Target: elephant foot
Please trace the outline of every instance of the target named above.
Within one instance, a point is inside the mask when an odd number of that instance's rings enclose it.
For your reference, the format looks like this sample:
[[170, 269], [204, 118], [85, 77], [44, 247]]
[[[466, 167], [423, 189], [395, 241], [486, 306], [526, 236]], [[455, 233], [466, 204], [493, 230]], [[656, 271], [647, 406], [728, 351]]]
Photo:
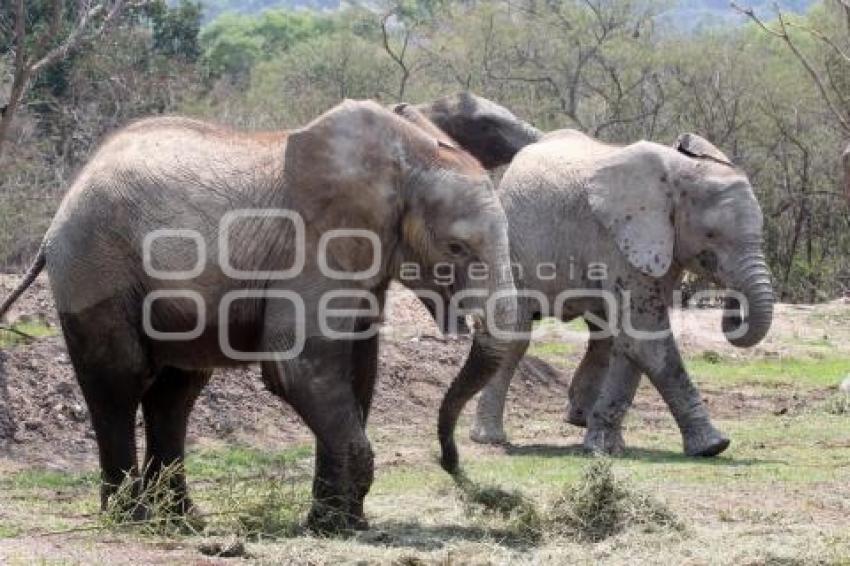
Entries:
[[365, 531], [369, 529], [369, 524], [365, 516], [363, 509], [363, 502], [362, 498], [359, 502], [352, 506], [352, 508], [349, 514], [349, 523], [348, 528], [355, 531]]
[[369, 530], [369, 525], [368, 521], [365, 517], [359, 516], [361, 517], [354, 517], [349, 523], [349, 529], [356, 531], [364, 531]]
[[350, 534], [354, 531], [363, 531], [369, 529], [369, 523], [361, 512], [349, 512], [346, 506], [341, 506], [320, 502], [314, 502], [307, 519], [307, 529], [320, 536], [333, 536]]
[[583, 428], [587, 426], [587, 412], [580, 407], [572, 403], [569, 403], [566, 418], [567, 423]]
[[317, 502], [313, 504], [308, 516], [307, 523], [307, 528], [314, 533], [321, 536], [332, 536], [346, 532], [349, 528], [348, 513], [334, 506], [323, 503]]
[[621, 456], [625, 451], [626, 445], [620, 429], [602, 428], [589, 428], [586, 433], [583, 443], [583, 448], [588, 452], [595, 455], [600, 455]]
[[708, 429], [699, 433], [684, 433], [683, 436], [685, 455], [693, 457], [712, 457], [721, 453], [727, 449], [731, 442], [731, 440], [711, 425]]
[[502, 426], [494, 423], [485, 424], [488, 422], [476, 418], [470, 431], [470, 439], [477, 443], [498, 445], [507, 443], [507, 437]]

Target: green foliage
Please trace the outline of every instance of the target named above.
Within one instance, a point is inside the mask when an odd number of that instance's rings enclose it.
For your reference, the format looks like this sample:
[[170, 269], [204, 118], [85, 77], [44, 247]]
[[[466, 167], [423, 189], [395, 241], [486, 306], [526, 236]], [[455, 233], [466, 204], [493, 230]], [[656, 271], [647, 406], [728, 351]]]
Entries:
[[168, 57], [176, 57], [191, 62], [197, 60], [200, 54], [199, 37], [202, 9], [200, 1], [183, 0], [176, 6], [170, 9], [167, 5], [160, 3], [155, 4], [151, 11], [153, 50]]
[[257, 63], [275, 58], [296, 44], [307, 39], [328, 33], [334, 29], [335, 23], [331, 18], [303, 11], [299, 12], [284, 10], [271, 10], [254, 17], [228, 13], [221, 16], [204, 29], [200, 37], [205, 65], [213, 76], [229, 75], [235, 77], [246, 77]]
[[[459, 2], [447, 0], [386, 0], [366, 8], [345, 4], [336, 11], [295, 10], [297, 6], [336, 7], [336, 2], [271, 0], [207, 0], [202, 17], [215, 18], [198, 33], [200, 10], [196, 0], [170, 5], [160, 0], [127, 12], [108, 40], [91, 44], [41, 75], [24, 112], [36, 122], [21, 139], [5, 178], [0, 180], [0, 246], [5, 263], [26, 263], [71, 175], [105, 133], [140, 115], [183, 112], [250, 129], [300, 126], [344, 98], [372, 98], [387, 104], [402, 99], [420, 103], [464, 88], [493, 99], [545, 130], [574, 126], [613, 144], [648, 139], [667, 144], [685, 130], [699, 133], [719, 146], [749, 175], [765, 215], [765, 250], [781, 301], [826, 301], [850, 290], [850, 206], [839, 195], [839, 156], [850, 133], [840, 127], [808, 73], [787, 46], [755, 25], [681, 28], [665, 15], [672, 7], [689, 8], [672, 0], [532, 1]], [[850, 34], [839, 2], [822, 0], [802, 15], [789, 16], [791, 38], [825, 82], [833, 106], [850, 117], [850, 66], [841, 54], [850, 52]], [[49, 1], [27, 2], [28, 20], [34, 31], [44, 30], [50, 20]], [[76, 5], [69, 2], [61, 23], [64, 34], [74, 20]], [[9, 36], [0, 32], [0, 53], [9, 54]], [[9, 77], [8, 57], [0, 57], [0, 73]], [[385, 48], [381, 24], [384, 13], [389, 51]], [[782, 7], [801, 9], [803, 2], [782, 3]], [[0, 29], [11, 22], [0, 10]], [[719, 9], [713, 2], [692, 7]]]

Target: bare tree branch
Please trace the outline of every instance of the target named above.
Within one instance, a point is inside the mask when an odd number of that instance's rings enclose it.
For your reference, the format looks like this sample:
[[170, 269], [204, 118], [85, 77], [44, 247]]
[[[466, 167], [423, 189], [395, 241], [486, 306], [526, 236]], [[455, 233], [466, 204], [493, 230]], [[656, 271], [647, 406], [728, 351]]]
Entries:
[[830, 38], [818, 30], [804, 25], [793, 22], [786, 22], [787, 27], [801, 30], [809, 34], [828, 46], [841, 58], [846, 62], [850, 64], [850, 56], [846, 53]]
[[[34, 78], [46, 68], [66, 58], [74, 51], [80, 47], [87, 35], [102, 36], [108, 33], [111, 26], [127, 5], [126, 0], [113, 0], [110, 5], [100, 2], [92, 7], [91, 0], [78, 0], [79, 15], [73, 29], [61, 43], [41, 56], [27, 54], [27, 47], [26, 11], [23, 0], [15, 0], [15, 46], [14, 75], [9, 99], [0, 119], [0, 157], [2, 156], [4, 144], [8, 136], [9, 128], [17, 110], [28, 92]], [[62, 0], [54, 0], [47, 30], [36, 43], [40, 51], [57, 38], [61, 27]], [[128, 5], [135, 7], [146, 5], [149, 0], [141, 0]], [[92, 30], [92, 23], [102, 16], [100, 26]]]
[[404, 97], [407, 83], [411, 74], [411, 70], [405, 62], [405, 57], [410, 40], [412, 30], [406, 28], [402, 42], [402, 46], [397, 54], [390, 45], [388, 28], [387, 24], [389, 19], [395, 15], [395, 11], [390, 11], [381, 18], [382, 43], [385, 51], [401, 70], [402, 75], [400, 81], [397, 97], [397, 102], [401, 102]]
[[783, 13], [777, 9], [778, 29], [771, 28], [757, 16], [752, 8], [743, 8], [734, 1], [730, 4], [735, 10], [748, 17], [759, 27], [767, 33], [782, 40], [802, 65], [813, 81], [829, 110], [846, 134], [850, 134], [850, 121], [835, 104], [828, 92], [823, 80], [808, 58], [802, 53], [788, 32], [789, 25]]
[[[99, 4], [87, 10], [83, 10], [77, 21], [74, 28], [67, 38], [58, 46], [50, 51], [38, 61], [32, 65], [32, 74], [36, 74], [42, 69], [68, 57], [71, 52], [78, 48], [84, 37], [92, 20], [98, 17], [107, 7], [103, 4]], [[104, 19], [99, 29], [95, 31], [95, 35], [100, 35], [107, 31], [111, 24], [115, 20], [122, 10], [125, 0], [115, 0]]]

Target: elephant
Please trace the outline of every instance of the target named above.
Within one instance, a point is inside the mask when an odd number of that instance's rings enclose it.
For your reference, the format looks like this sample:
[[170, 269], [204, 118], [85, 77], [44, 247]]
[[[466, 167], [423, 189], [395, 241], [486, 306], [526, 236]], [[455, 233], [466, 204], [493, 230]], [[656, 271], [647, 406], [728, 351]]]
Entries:
[[544, 133], [518, 118], [506, 108], [492, 101], [466, 91], [443, 97], [429, 103], [411, 106], [405, 103], [398, 104], [393, 107], [394, 111], [403, 115], [406, 109], [411, 107], [437, 126], [465, 150], [472, 155], [487, 169], [493, 169], [509, 163], [522, 148], [541, 139]]
[[452, 435], [460, 410], [483, 387], [471, 433], [473, 441], [504, 442], [503, 411], [510, 380], [529, 343], [532, 321], [549, 315], [565, 321], [584, 316], [593, 334], [569, 390], [569, 422], [587, 427], [584, 447], [595, 452], [619, 453], [625, 447], [620, 424], [632, 401], [641, 375], [646, 373], [672, 412], [682, 435], [686, 455], [711, 457], [724, 451], [731, 441], [714, 426], [697, 388], [691, 382], [671, 332], [668, 310], [684, 269], [698, 273], [741, 294], [727, 295], [722, 330], [733, 345], [747, 348], [762, 340], [771, 326], [774, 297], [770, 276], [762, 250], [762, 213], [747, 177], [722, 152], [697, 135], [683, 134], [673, 148], [642, 140], [624, 147], [607, 145], [573, 129], [548, 133], [540, 142], [527, 146], [516, 156], [503, 177], [498, 193], [508, 218], [512, 259], [518, 291], [519, 319], [511, 348], [496, 352], [474, 342], [466, 362], [442, 403], [439, 428], [445, 469], [457, 470], [458, 458]]
[[[182, 469], [188, 414], [214, 368], [259, 363], [265, 386], [292, 406], [316, 437], [313, 501], [306, 524], [318, 532], [368, 528], [362, 505], [373, 479], [373, 453], [365, 433], [377, 362], [377, 321], [389, 283], [404, 263], [418, 264], [427, 275], [438, 262], [463, 268], [473, 259], [493, 268], [487, 280], [465, 281], [467, 290], [480, 291], [469, 303], [490, 302], [491, 323], [510, 326], [516, 315], [516, 299], [509, 264], [506, 218], [485, 169], [418, 112], [407, 120], [372, 101], [345, 101], [302, 128], [290, 132], [244, 133], [184, 117], [149, 118], [133, 123], [105, 141], [75, 179], [47, 231], [37, 257], [21, 283], [0, 307], [0, 317], [46, 267], [71, 361], [88, 406], [98, 446], [101, 474], [101, 503], [104, 508], [128, 473], [140, 489], [167, 466], [178, 463], [171, 485], [180, 496], [176, 512], [193, 511]], [[137, 465], [134, 433], [135, 415], [141, 404], [145, 425], [146, 451], [142, 468]], [[142, 504], [131, 510], [136, 518], [144, 518], [150, 511]], [[483, 338], [494, 350], [503, 347], [497, 338]]]
[[[491, 170], [509, 164], [515, 155], [524, 147], [541, 139], [544, 133], [516, 116], [506, 108], [492, 101], [469, 92], [464, 91], [437, 99], [431, 102], [415, 105], [400, 103], [392, 106], [392, 110], [407, 119], [415, 122], [423, 117], [438, 127], [462, 148], [478, 160], [486, 169]], [[419, 297], [423, 305], [428, 310], [443, 333], [460, 335], [470, 333], [463, 315], [450, 320], [440, 308], [441, 298], [445, 289], [422, 280], [417, 281], [409, 277], [408, 281], [422, 292]]]

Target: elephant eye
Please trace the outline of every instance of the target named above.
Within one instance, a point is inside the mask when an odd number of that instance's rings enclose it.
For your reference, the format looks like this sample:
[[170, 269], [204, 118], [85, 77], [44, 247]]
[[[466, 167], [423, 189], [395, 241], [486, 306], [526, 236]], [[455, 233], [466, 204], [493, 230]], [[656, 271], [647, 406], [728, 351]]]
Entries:
[[458, 258], [467, 256], [468, 252], [467, 247], [462, 243], [457, 241], [453, 241], [448, 244], [448, 251], [450, 255]]

